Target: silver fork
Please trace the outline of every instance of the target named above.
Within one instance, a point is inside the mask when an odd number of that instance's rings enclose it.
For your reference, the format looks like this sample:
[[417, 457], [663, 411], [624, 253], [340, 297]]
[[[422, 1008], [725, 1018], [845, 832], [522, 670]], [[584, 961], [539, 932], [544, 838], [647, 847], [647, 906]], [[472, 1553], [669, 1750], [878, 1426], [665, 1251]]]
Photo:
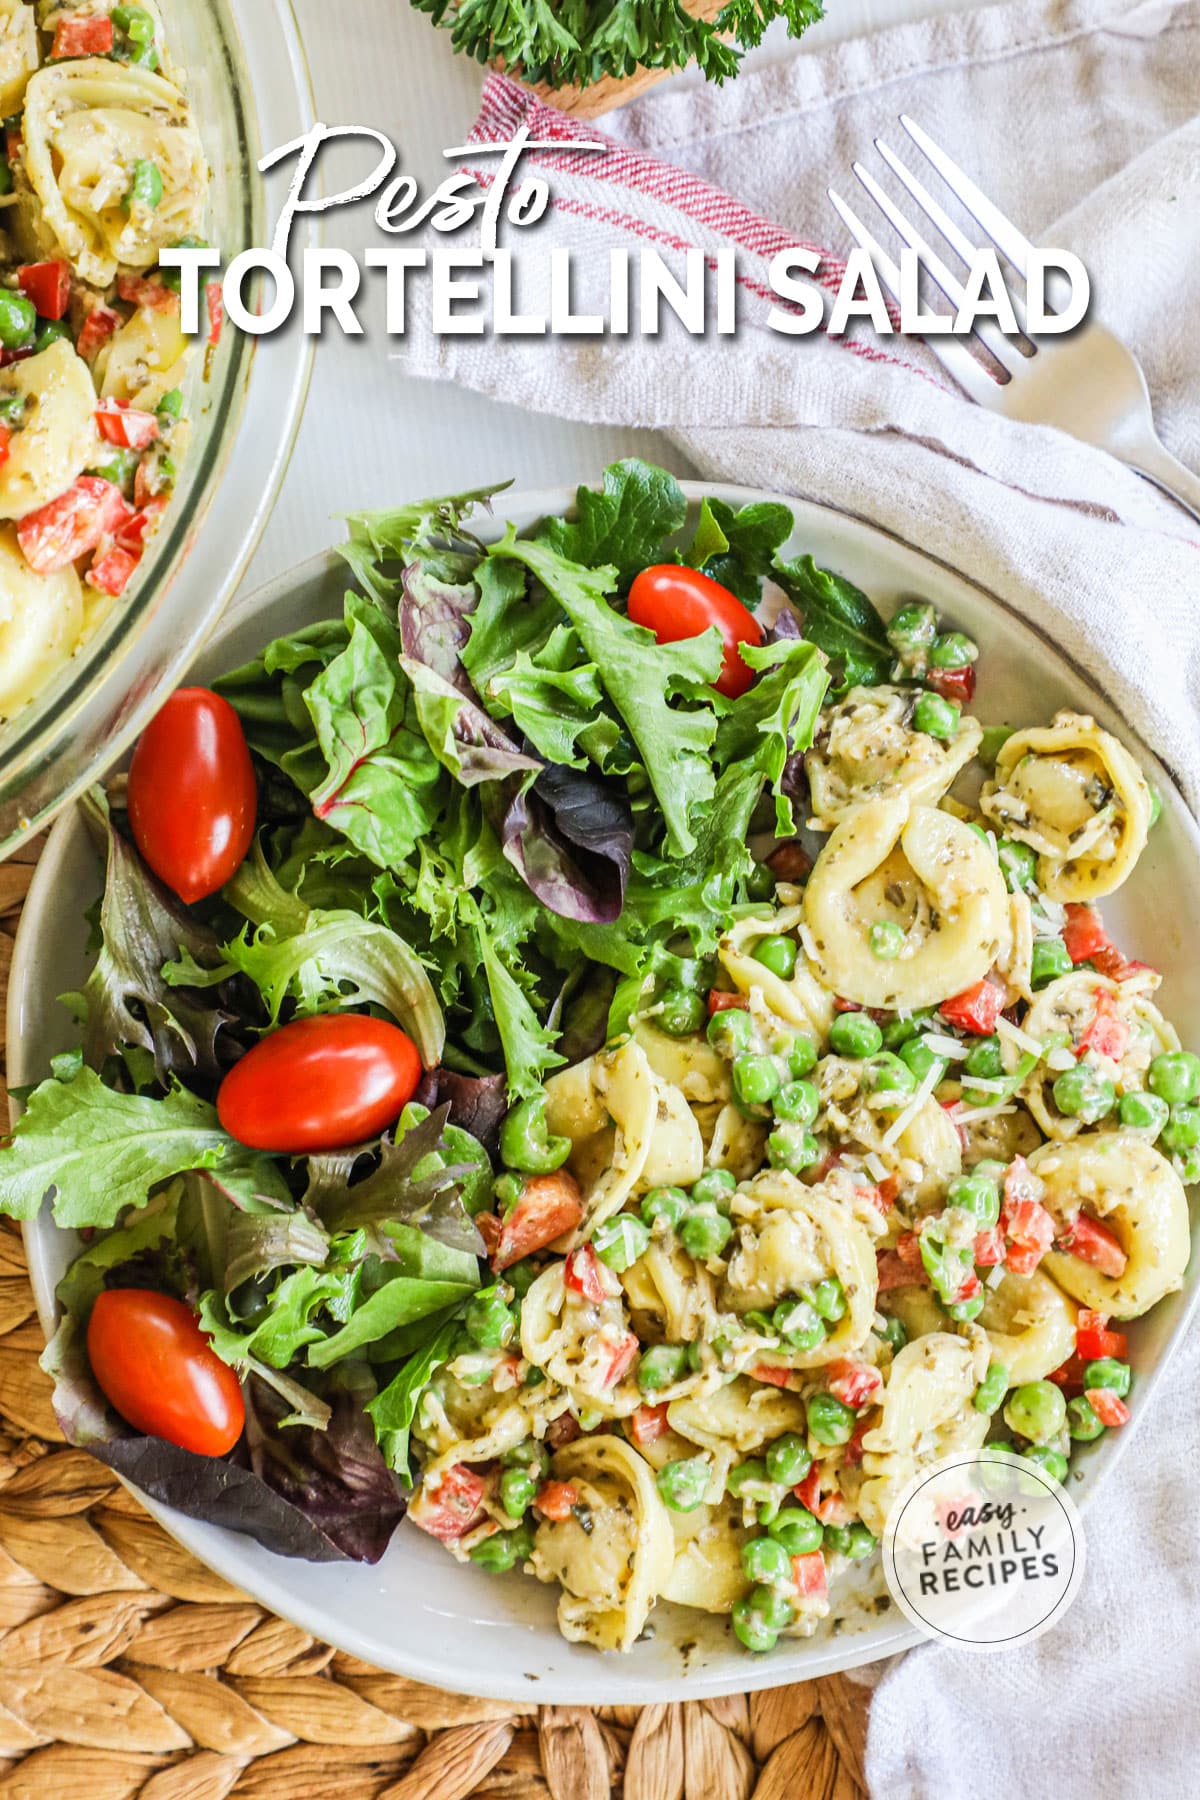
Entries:
[[[1171, 496], [1200, 521], [1200, 478], [1167, 451], [1156, 434], [1145, 376], [1133, 353], [1104, 325], [1086, 322], [1068, 336], [1012, 339], [990, 324], [980, 324], [974, 335], [999, 366], [999, 377], [966, 346], [969, 340], [930, 333], [922, 340], [974, 402], [1013, 419], [1052, 425], [1093, 446], [1106, 450]], [[1024, 281], [1034, 247], [950, 157], [908, 116], [900, 115], [904, 129], [1007, 262]], [[853, 163], [854, 174], [901, 239], [914, 250], [923, 269], [958, 310], [967, 297], [961, 282], [946, 262], [860, 162]], [[875, 148], [958, 259], [968, 263], [978, 249], [923, 184], [880, 138]], [[856, 240], [870, 255], [881, 281], [899, 298], [901, 270], [840, 194], [829, 188], [829, 198]], [[1014, 312], [1023, 331], [1025, 318], [1014, 295]]]

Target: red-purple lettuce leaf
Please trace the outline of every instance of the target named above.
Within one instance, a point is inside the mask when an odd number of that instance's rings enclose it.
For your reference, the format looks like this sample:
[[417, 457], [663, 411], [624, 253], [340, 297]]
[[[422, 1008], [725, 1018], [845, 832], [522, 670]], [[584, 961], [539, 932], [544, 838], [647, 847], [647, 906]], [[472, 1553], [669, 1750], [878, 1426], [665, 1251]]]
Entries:
[[527, 886], [549, 910], [565, 918], [594, 923], [613, 923], [622, 913], [633, 848], [633, 819], [628, 801], [591, 772], [549, 764], [529, 789], [523, 784], [512, 792], [499, 829], [504, 855], [518, 871]]

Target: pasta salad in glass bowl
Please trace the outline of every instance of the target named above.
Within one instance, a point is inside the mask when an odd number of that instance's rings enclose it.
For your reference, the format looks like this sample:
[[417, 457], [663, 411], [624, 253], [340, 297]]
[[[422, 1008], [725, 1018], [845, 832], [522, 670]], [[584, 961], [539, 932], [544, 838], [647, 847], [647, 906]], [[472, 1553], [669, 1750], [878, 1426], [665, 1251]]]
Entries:
[[[1030, 629], [906, 549], [822, 510], [727, 490], [684, 492], [664, 472], [627, 462], [567, 505], [531, 502], [497, 524], [470, 494], [353, 520], [349, 586], [331, 561], [268, 591], [144, 735], [127, 776], [59, 828], [45, 880], [70, 893], [105, 868], [98, 963], [57, 907], [80, 1029], [45, 1032], [15, 1073], [35, 1086], [0, 1165], [0, 1208], [25, 1219], [67, 1432], [132, 1480], [193, 1549], [277, 1609], [373, 1661], [471, 1691], [624, 1697], [728, 1691], [843, 1666], [912, 1641], [881, 1598], [876, 1551], [892, 1502], [913, 1474], [947, 1453], [999, 1443], [1085, 1496], [1184, 1324], [1191, 1233], [1186, 1190], [1200, 1163], [1200, 1064], [1170, 1023], [1121, 888], [1147, 864], [1185, 880], [1197, 849], [1170, 783], [1070, 672], [1030, 673]], [[153, 1323], [172, 1332], [177, 1379], [145, 1392], [134, 1346]], [[1200, 995], [1160, 913], [1155, 934], [1193, 1042], [1200, 1033]], [[12, 992], [26, 1019], [44, 991], [20, 942]], [[509, 1650], [497, 1663], [467, 1627], [485, 1617]], [[198, 754], [203, 718], [219, 724], [216, 762]], [[195, 1400], [206, 1367], [221, 1416]]]

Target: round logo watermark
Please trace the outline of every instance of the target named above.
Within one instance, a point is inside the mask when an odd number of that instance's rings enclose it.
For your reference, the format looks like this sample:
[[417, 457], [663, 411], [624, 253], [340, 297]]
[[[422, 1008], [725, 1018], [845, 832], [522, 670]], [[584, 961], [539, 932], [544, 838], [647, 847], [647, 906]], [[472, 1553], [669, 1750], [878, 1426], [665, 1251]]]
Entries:
[[889, 1512], [883, 1544], [883, 1566], [890, 1594], [909, 1620], [925, 1634], [969, 1651], [1003, 1650], [1038, 1636], [1062, 1619], [1082, 1583], [1085, 1549], [1081, 1523], [1073, 1502], [1056, 1480], [1035, 1464], [1008, 1451], [988, 1449], [954, 1455], [918, 1472], [902, 1491]]

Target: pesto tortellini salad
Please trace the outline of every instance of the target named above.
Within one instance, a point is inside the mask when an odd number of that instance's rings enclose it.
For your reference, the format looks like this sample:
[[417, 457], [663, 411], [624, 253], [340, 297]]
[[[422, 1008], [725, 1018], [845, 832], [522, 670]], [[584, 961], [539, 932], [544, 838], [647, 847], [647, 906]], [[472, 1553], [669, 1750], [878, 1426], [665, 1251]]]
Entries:
[[[942, 1455], [999, 1442], [1063, 1481], [1074, 1451], [1128, 1421], [1135, 1371], [1123, 1328], [1183, 1282], [1190, 1247], [1186, 1185], [1200, 1177], [1200, 1064], [1157, 1005], [1158, 973], [1112, 941], [1097, 904], [1133, 875], [1158, 805], [1129, 750], [1082, 712], [987, 726], [987, 658], [925, 599], [898, 595], [882, 612], [849, 580], [788, 549], [796, 528], [786, 505], [705, 501], [697, 515], [665, 472], [628, 461], [562, 517], [478, 538], [475, 493], [353, 520], [345, 614], [285, 636], [215, 686], [178, 692], [142, 737], [127, 778], [86, 806], [107, 871], [97, 964], [72, 1007], [81, 1038], [33, 1093], [0, 1162], [0, 1208], [88, 1231], [60, 1289], [61, 1325], [46, 1354], [65, 1431], [152, 1493], [297, 1556], [379, 1558], [402, 1515], [463, 1563], [548, 1584], [568, 1640], [628, 1652], [669, 1604], [716, 1615], [754, 1653], [834, 1622], [909, 1478]], [[172, 1346], [151, 1390], [142, 1346]]]
[[169, 500], [187, 433], [184, 387], [190, 344], [180, 330], [179, 274], [157, 266], [165, 247], [201, 243], [210, 174], [178, 68], [173, 67], [156, 0], [132, 6], [104, 0], [0, 0], [0, 112], [5, 130], [0, 170], [0, 722], [10, 717], [46, 686], [124, 592]]

